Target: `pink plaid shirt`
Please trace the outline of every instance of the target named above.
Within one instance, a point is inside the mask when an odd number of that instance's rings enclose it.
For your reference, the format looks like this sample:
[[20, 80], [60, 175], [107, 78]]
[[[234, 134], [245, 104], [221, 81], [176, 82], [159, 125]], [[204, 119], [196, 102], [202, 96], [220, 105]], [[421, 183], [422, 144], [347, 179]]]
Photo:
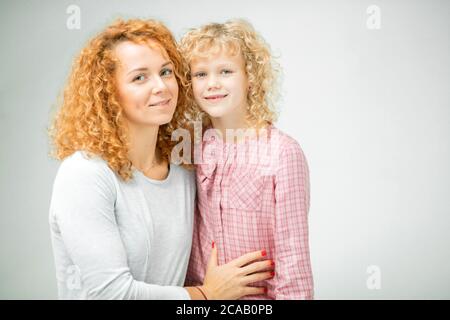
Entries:
[[197, 285], [203, 282], [206, 267], [211, 251], [211, 244], [214, 240], [218, 249], [219, 264], [224, 264], [248, 252], [266, 249], [268, 258], [275, 261], [275, 278], [251, 284], [255, 286], [263, 286], [269, 288], [266, 295], [247, 296], [242, 299], [313, 299], [313, 280], [310, 260], [308, 234], [309, 184], [309, 175], [307, 161], [299, 145], [295, 140], [271, 125], [267, 131], [267, 140], [253, 136], [238, 143], [226, 143], [216, 136], [205, 133], [201, 151], [203, 161], [197, 167], [197, 209], [195, 215], [193, 246], [185, 285]]

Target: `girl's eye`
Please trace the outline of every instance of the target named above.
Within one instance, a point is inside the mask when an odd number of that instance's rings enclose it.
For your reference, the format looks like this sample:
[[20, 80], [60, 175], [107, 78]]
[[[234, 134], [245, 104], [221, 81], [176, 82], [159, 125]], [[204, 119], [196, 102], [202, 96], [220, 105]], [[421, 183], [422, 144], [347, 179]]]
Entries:
[[234, 72], [228, 69], [225, 69], [221, 71], [222, 74], [227, 75], [231, 74]]
[[161, 76], [169, 76], [173, 74], [173, 70], [169, 68], [165, 68], [167, 69], [163, 69], [161, 72]]
[[204, 72], [198, 72], [194, 74], [194, 77], [199, 78], [205, 77], [206, 75], [206, 73]]
[[133, 79], [133, 82], [137, 81], [141, 82], [145, 80], [145, 75], [143, 74], [141, 74], [137, 76]]

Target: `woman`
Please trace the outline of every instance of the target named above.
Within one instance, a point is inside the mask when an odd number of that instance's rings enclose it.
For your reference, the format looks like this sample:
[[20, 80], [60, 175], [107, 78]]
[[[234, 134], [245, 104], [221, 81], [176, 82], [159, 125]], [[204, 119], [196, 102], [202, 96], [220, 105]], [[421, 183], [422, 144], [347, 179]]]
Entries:
[[224, 265], [217, 266], [217, 248], [213, 245], [207, 272], [202, 286], [183, 288], [191, 248], [195, 194], [195, 182], [193, 172], [169, 163], [173, 143], [170, 138], [173, 129], [184, 126], [184, 116], [187, 106], [183, 65], [173, 37], [166, 27], [157, 21], [131, 20], [116, 22], [89, 42], [74, 64], [61, 108], [55, 119], [51, 134], [58, 159], [63, 160], [55, 180], [50, 209], [50, 224], [60, 299], [237, 299], [246, 295], [264, 293], [265, 288], [250, 287], [251, 283], [270, 278], [270, 261], [262, 260], [265, 250], [249, 253]]

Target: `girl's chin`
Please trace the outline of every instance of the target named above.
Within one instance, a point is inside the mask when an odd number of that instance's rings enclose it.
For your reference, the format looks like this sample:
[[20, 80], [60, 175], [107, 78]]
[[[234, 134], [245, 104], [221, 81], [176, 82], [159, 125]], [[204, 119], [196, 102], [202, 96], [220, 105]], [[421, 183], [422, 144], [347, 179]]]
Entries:
[[224, 117], [228, 114], [227, 110], [223, 110], [225, 109], [219, 107], [215, 108], [206, 108], [202, 110], [208, 114], [208, 116], [209, 116], [213, 118], [220, 118]]

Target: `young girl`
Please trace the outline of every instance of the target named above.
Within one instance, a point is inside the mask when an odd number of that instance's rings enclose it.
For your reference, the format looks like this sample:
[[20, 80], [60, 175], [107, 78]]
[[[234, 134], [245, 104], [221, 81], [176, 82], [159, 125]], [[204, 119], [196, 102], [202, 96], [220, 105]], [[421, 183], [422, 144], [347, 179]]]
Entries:
[[75, 62], [64, 96], [64, 100], [53, 124], [52, 136], [57, 159], [63, 160], [54, 183], [49, 217], [58, 284], [59, 298], [64, 299], [235, 299], [248, 294], [261, 294], [265, 288], [250, 288], [249, 283], [271, 277], [258, 261], [263, 257], [261, 250], [247, 254], [227, 264], [218, 266], [216, 256], [217, 246], [213, 247], [209, 267], [201, 286], [183, 288], [191, 247], [195, 193], [195, 181], [193, 173], [170, 163], [171, 132], [183, 123], [187, 103], [182, 59], [172, 35], [163, 24], [152, 20], [120, 20], [108, 27], [89, 42]]
[[309, 184], [308, 165], [302, 150], [296, 141], [273, 126], [275, 115], [271, 102], [276, 72], [268, 47], [248, 22], [240, 20], [235, 20], [220, 24], [212, 23], [190, 31], [181, 40], [180, 47], [189, 66], [188, 75], [190, 82], [189, 92], [196, 99], [190, 113], [193, 119], [202, 120], [205, 131], [200, 147], [200, 162], [196, 168], [198, 211], [195, 216], [193, 245], [187, 277], [187, 284], [200, 284], [206, 269], [210, 242], [215, 241], [220, 249], [218, 255], [220, 263], [225, 263], [250, 250], [262, 247], [276, 269], [272, 278], [253, 285], [267, 287], [268, 291], [262, 296], [248, 296], [243, 299], [313, 299], [313, 279], [310, 261], [308, 236]]

